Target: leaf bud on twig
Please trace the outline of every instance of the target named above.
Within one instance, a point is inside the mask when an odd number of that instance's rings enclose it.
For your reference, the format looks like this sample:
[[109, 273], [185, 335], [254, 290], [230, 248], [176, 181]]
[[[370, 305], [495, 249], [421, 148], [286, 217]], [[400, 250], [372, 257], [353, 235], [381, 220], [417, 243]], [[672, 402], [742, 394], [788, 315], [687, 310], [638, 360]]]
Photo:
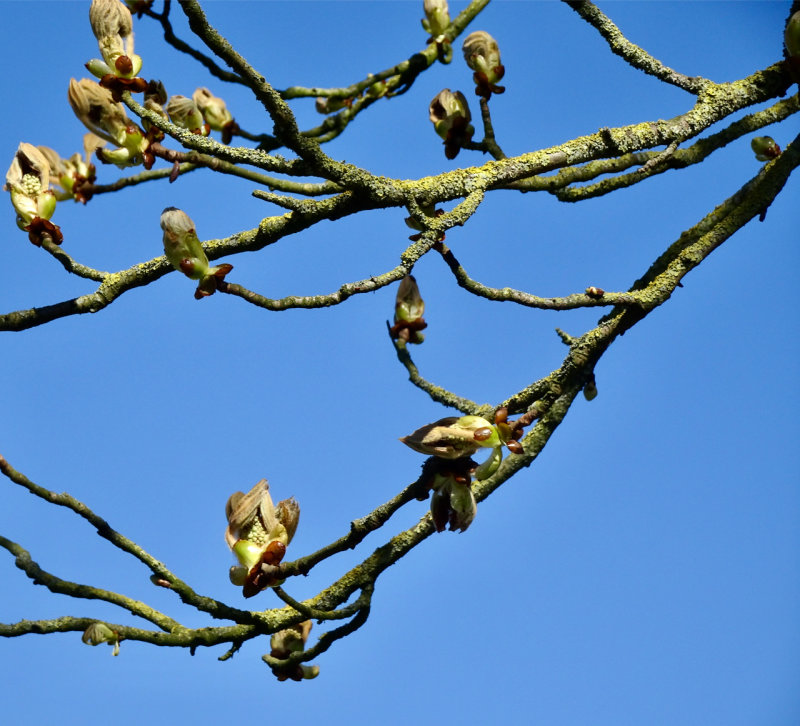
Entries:
[[299, 521], [300, 511], [298, 503], [292, 498], [273, 504], [269, 491], [267, 480], [261, 480], [246, 494], [236, 491], [226, 502], [226, 515], [228, 522], [224, 538], [240, 564], [231, 568], [230, 577], [232, 583], [243, 587], [243, 596], [250, 597], [267, 588], [279, 583], [278, 567], [295, 532]]
[[17, 223], [21, 230], [28, 231], [29, 241], [40, 247], [45, 235], [58, 245], [62, 242], [63, 236], [58, 226], [49, 221], [55, 211], [56, 203], [56, 196], [50, 188], [50, 166], [46, 157], [38, 148], [31, 144], [22, 141], [18, 147], [13, 160], [6, 175], [4, 189], [10, 193], [12, 205], [17, 215]]
[[68, 99], [75, 114], [88, 130], [98, 137], [117, 147], [111, 151], [99, 148], [96, 153], [98, 158], [105, 163], [112, 163], [122, 168], [143, 163], [149, 143], [143, 131], [128, 118], [121, 103], [115, 102], [110, 91], [89, 79], [82, 79], [78, 81], [73, 78], [69, 82]]
[[765, 162], [770, 161], [778, 157], [781, 152], [780, 146], [776, 143], [772, 137], [765, 136], [756, 137], [751, 140], [751, 148], [754, 152], [757, 160]]
[[194, 295], [196, 299], [212, 295], [228, 273], [233, 269], [232, 265], [226, 263], [215, 266], [209, 266], [209, 261], [197, 235], [193, 221], [185, 212], [174, 207], [168, 207], [162, 211], [160, 223], [163, 233], [163, 244], [165, 255], [175, 269], [181, 272], [191, 279], [200, 281]]
[[[293, 626], [274, 633], [270, 638], [271, 658], [285, 660], [294, 654], [303, 652], [313, 624], [309, 619]], [[319, 673], [319, 666], [306, 666], [302, 664], [291, 666], [272, 665], [271, 670], [279, 681], [292, 680], [297, 681], [316, 678]]]
[[488, 33], [484, 31], [477, 31], [470, 34], [464, 41], [462, 48], [467, 65], [474, 71], [473, 77], [476, 84], [476, 95], [489, 99], [492, 93], [499, 94], [504, 92], [505, 88], [496, 84], [504, 75], [504, 67], [501, 62], [499, 48], [495, 39]]
[[407, 274], [400, 283], [396, 298], [394, 324], [389, 330], [391, 338], [406, 343], [421, 344], [424, 340], [424, 336], [420, 331], [426, 328], [427, 324], [423, 318], [425, 306], [414, 277]]
[[429, 117], [437, 134], [444, 140], [446, 158], [451, 159], [455, 158], [464, 144], [470, 142], [474, 133], [474, 127], [470, 124], [471, 115], [466, 98], [460, 91], [453, 92], [449, 89], [444, 89], [432, 100], [429, 106]]
[[114, 647], [112, 655], [117, 656], [120, 650], [119, 635], [104, 623], [98, 621], [88, 626], [81, 637], [83, 643], [95, 646], [103, 643], [107, 643]]
[[205, 121], [203, 115], [193, 99], [180, 95], [170, 97], [165, 109], [171, 120], [175, 125], [188, 130], [195, 134], [203, 136], [208, 136], [210, 129], [209, 125]]

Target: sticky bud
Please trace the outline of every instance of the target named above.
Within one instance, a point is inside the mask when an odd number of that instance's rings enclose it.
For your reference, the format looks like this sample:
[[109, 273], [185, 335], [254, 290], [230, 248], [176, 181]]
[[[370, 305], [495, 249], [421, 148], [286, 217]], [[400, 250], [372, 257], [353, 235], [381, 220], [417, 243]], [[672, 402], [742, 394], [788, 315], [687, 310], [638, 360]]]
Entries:
[[778, 144], [770, 136], [755, 137], [751, 141], [751, 147], [755, 154], [757, 160], [766, 162], [776, 158], [780, 155], [781, 150]]

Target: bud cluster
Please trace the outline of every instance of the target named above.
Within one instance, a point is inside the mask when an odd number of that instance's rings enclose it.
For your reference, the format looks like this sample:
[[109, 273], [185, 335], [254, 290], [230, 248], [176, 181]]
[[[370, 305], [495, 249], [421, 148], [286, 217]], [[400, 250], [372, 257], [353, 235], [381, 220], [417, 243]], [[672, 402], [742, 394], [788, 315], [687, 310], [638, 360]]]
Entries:
[[39, 149], [31, 144], [23, 142], [19, 144], [17, 151], [6, 175], [4, 189], [10, 193], [12, 203], [17, 215], [17, 225], [24, 231], [28, 232], [29, 240], [39, 247], [46, 236], [58, 245], [62, 242], [63, 236], [58, 226], [49, 221], [56, 209], [56, 195], [50, 188], [50, 166], [46, 157]]
[[[509, 422], [507, 408], [501, 408], [496, 412], [494, 425], [481, 416], [448, 417], [422, 427], [400, 440], [415, 451], [431, 456], [423, 468], [422, 482], [434, 491], [431, 503], [431, 511], [437, 531], [442, 531], [448, 523], [451, 529], [465, 531], [474, 518], [476, 506], [470, 486], [471, 476], [480, 481], [486, 479], [496, 472], [502, 460], [502, 446], [507, 447], [513, 454], [523, 454], [523, 448], [519, 441], [523, 432], [522, 421]], [[470, 457], [482, 448], [491, 448], [490, 457], [478, 467]]]
[[224, 538], [240, 563], [230, 569], [230, 578], [232, 583], [243, 588], [243, 596], [248, 598], [269, 587], [279, 584], [281, 580], [278, 567], [285, 554], [286, 548], [293, 538], [299, 521], [300, 509], [296, 500], [292, 498], [273, 504], [269, 491], [267, 480], [261, 480], [246, 494], [236, 491], [226, 502], [226, 514], [228, 522]]

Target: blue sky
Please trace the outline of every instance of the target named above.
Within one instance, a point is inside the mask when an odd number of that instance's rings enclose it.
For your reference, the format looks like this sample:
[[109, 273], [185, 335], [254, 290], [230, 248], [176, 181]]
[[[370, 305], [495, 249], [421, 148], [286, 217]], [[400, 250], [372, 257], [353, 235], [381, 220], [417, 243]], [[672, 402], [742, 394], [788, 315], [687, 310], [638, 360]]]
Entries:
[[[7, 723], [217, 723], [223, 719], [302, 723], [483, 723], [581, 725], [787, 726], [800, 722], [800, 485], [798, 479], [797, 178], [792, 177], [762, 223], [753, 221], [689, 275], [671, 300], [613, 345], [597, 366], [598, 399], [578, 400], [540, 458], [482, 504], [468, 533], [433, 536], [381, 577], [368, 624], [320, 658], [321, 676], [312, 683], [277, 683], [260, 660], [267, 643], [250, 642], [230, 662], [217, 662], [223, 648], [187, 653], [123, 641], [121, 655], [82, 645], [77, 633], [0, 641]], [[384, 331], [395, 290], [354, 297], [338, 308], [273, 314], [220, 294], [197, 303], [189, 280], [175, 273], [127, 294], [96, 315], [67, 318], [21, 333], [4, 333], [0, 373], [0, 453], [36, 482], [84, 501], [203, 593], [244, 606], [226, 575], [232, 560], [223, 540], [225, 500], [266, 477], [276, 498], [295, 495], [303, 510], [291, 557], [316, 550], [416, 478], [422, 459], [396, 438], [449, 413], [409, 384]], [[625, 290], [669, 243], [753, 176], [759, 168], [746, 137], [717, 152], [699, 167], [661, 175], [611, 196], [568, 206], [547, 195], [494, 192], [466, 227], [448, 232], [448, 242], [467, 270], [487, 284], [559, 296], [592, 286]], [[509, 155], [555, 144], [600, 128], [674, 116], [691, 108], [691, 96], [627, 67], [586, 23], [560, 2], [494, 1], [472, 25], [497, 37], [506, 69], [506, 93], [491, 100], [497, 138]], [[422, 2], [265, 2], [208, 2], [208, 17], [274, 85], [347, 85], [423, 47]], [[598, 311], [538, 312], [473, 299], [456, 286], [441, 260], [428, 255], [414, 271], [426, 302], [427, 341], [412, 353], [424, 377], [477, 401], [495, 403], [558, 366], [565, 351], [553, 328], [579, 335], [595, 323]], [[98, 51], [88, 23], [88, 2], [6, 2], [2, 9], [3, 158], [10, 162], [19, 140], [51, 146], [66, 156], [79, 149], [83, 130], [66, 103], [67, 84]], [[226, 236], [279, 211], [250, 195], [254, 185], [197, 171], [172, 185], [160, 182], [96, 198], [87, 207], [62, 203], [55, 213], [70, 255], [101, 270], [121, 269], [161, 254], [160, 211], [170, 204], [191, 214], [202, 240]], [[779, 60], [787, 2], [608, 2], [599, 5], [632, 40], [684, 74], [732, 81]], [[256, 253], [237, 256], [231, 279], [271, 297], [325, 292], [394, 267], [407, 239], [402, 211], [390, 209], [320, 225]], [[86, 524], [0, 481], [0, 533], [28, 548], [42, 567], [58, 575], [141, 598], [189, 626], [213, 625], [149, 582], [148, 572], [103, 542]], [[444, 87], [470, 92], [470, 74], [457, 53], [451, 66], [434, 66], [402, 97], [376, 104], [325, 151], [382, 175], [409, 178], [482, 162], [475, 151], [448, 162], [426, 116], [429, 101]], [[94, 289], [27, 242], [7, 201], [2, 206], [0, 313], [58, 302]], [[187, 95], [203, 84], [226, 99], [243, 128], [270, 130], [257, 104], [163, 44], [152, 20], [134, 23], [145, 78], [162, 78], [169, 93]], [[6, 554], [0, 622], [75, 615], [132, 623], [102, 603], [66, 600], [31, 585]], [[337, 556], [285, 589], [298, 598], [310, 597], [425, 512], [427, 504], [415, 501], [354, 552]], [[797, 116], [767, 131], [784, 147], [800, 130]], [[303, 128], [321, 120], [308, 101], [294, 105]], [[274, 594], [263, 593], [253, 607], [279, 606]], [[115, 168], [101, 167], [103, 183], [121, 175]]]

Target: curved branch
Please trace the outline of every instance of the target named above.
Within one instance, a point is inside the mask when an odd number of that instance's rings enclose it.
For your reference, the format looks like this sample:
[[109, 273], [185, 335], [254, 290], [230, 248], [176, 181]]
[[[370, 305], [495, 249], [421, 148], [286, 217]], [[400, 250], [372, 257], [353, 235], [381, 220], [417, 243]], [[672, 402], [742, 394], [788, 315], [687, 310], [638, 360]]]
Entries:
[[165, 41], [177, 50], [188, 55], [200, 63], [214, 76], [223, 81], [245, 85], [244, 80], [236, 74], [221, 68], [210, 58], [186, 43], [175, 35], [168, 17], [171, 9], [171, 0], [165, 0], [162, 13], [156, 13], [151, 10], [145, 10], [144, 14], [158, 21], [162, 26]]
[[709, 81], [699, 77], [689, 77], [677, 72], [663, 64], [641, 48], [627, 40], [617, 26], [592, 3], [587, 0], [565, 0], [565, 2], [587, 22], [594, 27], [607, 42], [611, 51], [622, 58], [630, 65], [669, 84], [674, 85], [690, 93], [697, 95]]
[[491, 288], [470, 278], [448, 247], [441, 243], [436, 247], [449, 267], [460, 287], [476, 295], [492, 301], [513, 302], [526, 307], [551, 310], [569, 310], [578, 308], [637, 304], [636, 295], [630, 292], [622, 293], [606, 292], [595, 287], [587, 288], [587, 292], [574, 294], [563, 297], [540, 297], [510, 288]]
[[85, 599], [97, 599], [113, 604], [149, 621], [168, 632], [183, 629], [180, 623], [140, 601], [106, 590], [61, 579], [41, 568], [32, 558], [29, 552], [20, 545], [0, 535], [0, 545], [14, 555], [16, 567], [24, 572], [35, 584], [43, 585], [53, 593], [67, 595], [71, 597]]
[[153, 574], [168, 582], [171, 589], [185, 602], [215, 617], [229, 619], [242, 623], [262, 621], [251, 612], [232, 608], [216, 600], [199, 595], [175, 575], [163, 564], [129, 539], [113, 529], [105, 520], [93, 512], [90, 508], [67, 493], [59, 494], [34, 483], [23, 474], [12, 467], [4, 457], [0, 454], [0, 471], [10, 480], [26, 489], [31, 493], [49, 503], [69, 509], [94, 526], [100, 536], [122, 551], [131, 555], [150, 569]]

